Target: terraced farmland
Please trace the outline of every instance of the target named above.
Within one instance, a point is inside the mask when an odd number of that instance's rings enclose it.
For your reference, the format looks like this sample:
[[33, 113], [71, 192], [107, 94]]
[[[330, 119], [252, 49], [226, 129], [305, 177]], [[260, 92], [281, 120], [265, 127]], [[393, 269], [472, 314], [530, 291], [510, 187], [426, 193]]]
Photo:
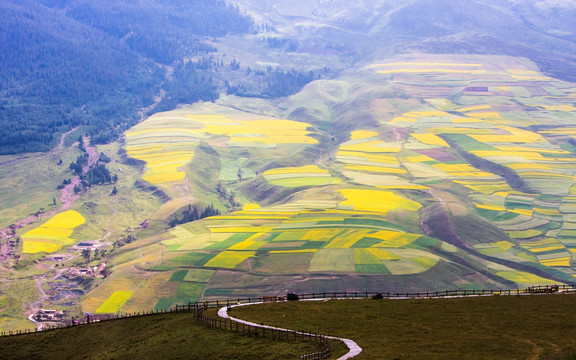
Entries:
[[[353, 101], [334, 104], [333, 129], [347, 129], [336, 137], [316, 128], [313, 115], [308, 123], [268, 118], [209, 105], [156, 115], [127, 133], [127, 155], [147, 162], [143, 179], [167, 189], [174, 202], [178, 197], [174, 183], [192, 184], [192, 197], [224, 203], [214, 190], [218, 180], [243, 203], [222, 215], [180, 225], [144, 241], [142, 245], [132, 244], [113, 260], [114, 275], [82, 303], [83, 311], [104, 311], [111, 302], [124, 311], [166, 307], [201, 299], [281, 293], [288, 291], [357, 290], [420, 290], [425, 289], [522, 287], [553, 282], [574, 282], [573, 255], [576, 251], [576, 160], [574, 113], [576, 86], [544, 76], [527, 60], [503, 57], [410, 55], [377, 64], [343, 77], [336, 87], [347, 81]], [[347, 110], [364, 96], [365, 116], [372, 121], [350, 121]], [[170, 172], [176, 181], [158, 182], [153, 176], [156, 168]], [[324, 87], [311, 86], [295, 98], [302, 99], [330, 86], [326, 81]], [[293, 114], [322, 112], [315, 102]], [[215, 165], [209, 168], [198, 161], [200, 144], [207, 144], [212, 150], [203, 150], [202, 161]], [[126, 303], [114, 300], [117, 292], [134, 292]], [[152, 289], [144, 295], [141, 288]], [[198, 173], [209, 174], [196, 179]]]

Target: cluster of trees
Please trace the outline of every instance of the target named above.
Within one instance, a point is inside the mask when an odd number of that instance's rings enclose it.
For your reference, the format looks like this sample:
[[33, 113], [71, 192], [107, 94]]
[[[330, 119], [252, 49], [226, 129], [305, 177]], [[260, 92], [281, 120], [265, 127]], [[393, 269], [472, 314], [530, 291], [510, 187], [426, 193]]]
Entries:
[[[225, 205], [233, 210], [239, 206], [242, 205], [237, 201], [236, 196], [236, 192], [233, 190], [228, 190], [222, 181], [218, 181], [215, 191], [219, 198], [223, 201]], [[230, 204], [226, 205], [226, 202]]]
[[286, 38], [270, 37], [266, 37], [264, 40], [266, 43], [268, 47], [280, 49], [286, 47], [286, 51], [290, 52], [294, 52], [298, 49], [299, 45], [297, 41]]
[[215, 101], [218, 97], [218, 82], [214, 78], [214, 71], [224, 65], [220, 62], [215, 60], [213, 56], [206, 56], [197, 61], [191, 61], [179, 64], [175, 68], [172, 76], [173, 81], [166, 83], [163, 88], [166, 92], [164, 97], [154, 110], [156, 112], [171, 110], [181, 103], [191, 103], [199, 101]]
[[[80, 135], [78, 148], [82, 151], [82, 154], [77, 157], [75, 162], [70, 163], [69, 167], [75, 174], [80, 176], [80, 184], [75, 185], [74, 188], [75, 193], [78, 193], [85, 189], [89, 188], [95, 185], [108, 184], [115, 184], [118, 180], [117, 174], [112, 175], [105, 164], [109, 163], [112, 159], [105, 154], [100, 153], [96, 163], [86, 169], [89, 162], [89, 154], [87, 153], [86, 146], [84, 142], [84, 138]], [[72, 182], [70, 179], [65, 179], [62, 184], [57, 187], [61, 189]], [[116, 194], [117, 191], [115, 187], [112, 194]]]
[[[222, 0], [159, 1], [132, 0], [122, 1], [76, 0], [0, 0], [0, 123], [0, 154], [48, 150], [58, 142], [58, 134], [83, 125], [95, 145], [113, 141], [124, 131], [138, 122], [138, 110], [151, 104], [167, 79], [162, 64], [172, 64], [181, 59], [202, 56], [214, 50], [203, 42], [201, 37], [254, 32], [253, 20]], [[188, 71], [181, 82], [173, 86], [167, 85], [173, 103], [213, 99], [216, 95], [210, 76], [203, 77], [196, 71]]]
[[[253, 73], [256, 81], [252, 82], [246, 82], [235, 84], [226, 83], [226, 87], [227, 93], [240, 96], [251, 97], [273, 98], [289, 96], [294, 94], [311, 81], [318, 79], [321, 75], [317, 75], [312, 71], [304, 72], [293, 69], [283, 70], [278, 67], [274, 70], [268, 66], [267, 72], [257, 71]], [[247, 75], [252, 74], [251, 68], [247, 68]]]
[[84, 166], [88, 164], [89, 155], [86, 153], [82, 153], [84, 154], [79, 155], [76, 160], [75, 162], [70, 163], [69, 168], [77, 175], [82, 174]]
[[133, 229], [129, 227], [130, 228], [126, 228], [124, 234], [120, 237], [121, 238], [113, 243], [113, 247], [114, 249], [122, 247], [133, 242], [137, 240], [136, 236], [134, 234]]
[[194, 221], [213, 216], [216, 216], [222, 213], [211, 204], [205, 207], [196, 204], [192, 205], [189, 204], [187, 208], [179, 214], [173, 216], [169, 223], [169, 227], [173, 227], [177, 225], [186, 223]]
[[85, 173], [79, 176], [81, 180], [82, 185], [86, 187], [90, 187], [94, 185], [109, 184], [116, 183], [118, 179], [117, 175], [115, 174], [112, 176], [109, 170], [103, 164], [99, 164], [92, 167]]

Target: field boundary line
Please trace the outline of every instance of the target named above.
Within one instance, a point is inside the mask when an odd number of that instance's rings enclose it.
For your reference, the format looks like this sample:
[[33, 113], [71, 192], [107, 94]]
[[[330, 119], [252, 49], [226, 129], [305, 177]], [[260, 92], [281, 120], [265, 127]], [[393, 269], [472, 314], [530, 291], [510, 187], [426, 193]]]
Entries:
[[91, 317], [75, 320], [71, 318], [55, 324], [47, 324], [41, 329], [31, 329], [0, 331], [0, 337], [27, 334], [42, 331], [48, 331], [97, 322], [174, 312], [191, 311], [202, 309], [220, 308], [225, 305], [230, 307], [236, 305], [268, 302], [271, 298], [275, 301], [291, 300], [289, 296], [292, 295], [296, 300], [305, 301], [339, 299], [365, 299], [369, 298], [376, 299], [402, 300], [407, 299], [435, 299], [490, 296], [517, 296], [548, 295], [566, 293], [576, 294], [576, 285], [559, 284], [554, 285], [537, 285], [522, 289], [510, 289], [456, 290], [410, 293], [388, 292], [331, 292], [294, 294], [290, 293], [286, 296], [266, 296], [242, 298], [230, 298], [222, 300], [212, 300], [191, 302], [185, 305], [175, 305], [169, 308], [135, 312], [134, 313], [96, 314]]

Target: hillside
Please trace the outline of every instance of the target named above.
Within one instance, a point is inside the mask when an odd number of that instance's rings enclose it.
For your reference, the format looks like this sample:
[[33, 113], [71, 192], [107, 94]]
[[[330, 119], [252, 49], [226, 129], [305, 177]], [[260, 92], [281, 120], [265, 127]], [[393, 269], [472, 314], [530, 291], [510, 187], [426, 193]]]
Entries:
[[[570, 142], [573, 85], [540, 75], [529, 60], [503, 57], [411, 55], [345, 73], [339, 80], [312, 83], [301, 92], [279, 106], [289, 117], [305, 122], [298, 131], [295, 122], [270, 119], [271, 129], [253, 127], [263, 117], [206, 104], [154, 116], [127, 133], [127, 154], [149, 164], [143, 178], [156, 183], [172, 200], [164, 205], [169, 208], [181, 201], [174, 190], [190, 183], [196, 201], [224, 205], [231, 213], [181, 225], [125, 247], [111, 261], [113, 275], [81, 303], [84, 311], [95, 312], [118, 291], [128, 291], [123, 306], [129, 311], [149, 307], [162, 308], [199, 299], [340, 289], [351, 291], [379, 290], [416, 291], [420, 289], [521, 287], [556, 282], [573, 283], [571, 221], [573, 147]], [[177, 172], [160, 164], [174, 163], [176, 155], [183, 162], [194, 156], [186, 172]], [[179, 141], [167, 135], [179, 127], [187, 132]], [[178, 143], [179, 153], [165, 146], [166, 138]], [[236, 170], [241, 169], [246, 176], [240, 180]], [[557, 179], [552, 187], [547, 179]]]
[[[357, 359], [487, 359], [573, 359], [574, 353], [573, 337], [574, 329], [573, 295], [504, 296], [442, 299], [400, 300], [340, 300], [273, 303], [235, 308], [228, 313], [232, 316], [257, 323], [293, 329], [304, 329], [354, 340], [363, 349]], [[112, 321], [39, 333], [0, 338], [3, 357], [13, 359], [104, 359], [148, 356], [169, 359], [204, 359], [208, 358], [229, 359], [249, 359], [256, 356], [262, 359], [295, 359], [298, 355], [315, 349], [296, 342], [283, 342], [269, 337], [240, 335], [234, 332], [210, 329], [199, 324], [186, 313], [171, 313]], [[332, 345], [334, 359], [346, 352], [344, 346]]]
[[161, 309], [203, 299], [325, 291], [417, 291], [455, 289], [516, 288], [553, 283], [575, 284], [576, 220], [576, 152], [574, 58], [572, 2], [483, 0], [470, 2], [452, 1], [361, 1], [353, 10], [341, 0], [273, 3], [256, 0], [242, 0], [232, 5], [220, 1], [162, 2], [132, 0], [119, 5], [89, 1], [4, 2], [0, 1], [7, 47], [0, 51], [2, 83], [0, 117], [5, 145], [0, 164], [0, 330], [42, 326], [40, 309], [55, 309], [68, 318], [88, 312], [98, 314]]
[[[0, 51], [0, 154], [8, 154], [48, 150], [56, 145], [60, 134], [80, 126], [84, 132], [91, 134], [95, 143], [105, 143], [115, 140], [125, 130], [140, 120], [139, 111], [162, 99], [154, 99], [163, 94], [168, 99], [182, 92], [182, 84], [173, 84], [168, 76], [171, 71], [178, 70], [184, 60], [194, 58], [203, 62], [192, 71], [197, 77], [216, 72], [215, 59], [211, 54], [216, 50], [205, 42], [206, 37], [216, 38], [229, 34], [244, 34], [252, 31], [253, 21], [222, 1], [163, 2], [133, 1], [117, 2], [49, 0], [43, 1], [21, 1], [1, 0], [0, 5], [0, 40], [3, 45]], [[188, 102], [216, 99], [218, 84], [198, 82], [186, 93]]]
[[70, 359], [104, 359], [138, 357], [173, 359], [252, 359], [256, 357], [264, 359], [296, 359], [299, 355], [319, 350], [316, 345], [310, 343], [278, 341], [267, 338], [260, 338], [207, 328], [194, 319], [194, 314], [186, 313], [172, 313], [113, 321], [19, 336], [0, 338], [2, 349], [2, 358], [14, 360], [37, 359], [47, 360]]
[[576, 10], [573, 1], [542, 1], [520, 0], [516, 1], [496, 0], [472, 1], [447, 0], [435, 1], [429, 0], [389, 1], [362, 0], [356, 2], [352, 10], [346, 0], [321, 0], [305, 1], [272, 3], [260, 0], [240, 0], [240, 4], [253, 12], [256, 20], [272, 24], [289, 39], [301, 43], [296, 52], [305, 53], [322, 51], [327, 56], [337, 54], [341, 57], [354, 56], [357, 61], [375, 61], [390, 54], [409, 53], [506, 55], [531, 58], [546, 74], [562, 79], [574, 81], [574, 68], [576, 64], [574, 35], [575, 29], [572, 19]]

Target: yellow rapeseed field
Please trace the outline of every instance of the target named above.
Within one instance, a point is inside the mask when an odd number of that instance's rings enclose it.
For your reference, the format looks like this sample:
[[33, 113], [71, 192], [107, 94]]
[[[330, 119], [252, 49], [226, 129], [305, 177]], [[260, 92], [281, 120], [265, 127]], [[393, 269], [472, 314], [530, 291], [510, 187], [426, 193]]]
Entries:
[[410, 135], [419, 141], [424, 144], [431, 145], [435, 145], [443, 147], [449, 147], [449, 145], [441, 138], [435, 134], [429, 133], [419, 133], [415, 134]]
[[349, 248], [366, 236], [367, 236], [370, 230], [350, 230], [338, 236], [325, 246], [324, 248], [340, 248], [344, 249]]
[[210, 232], [215, 233], [250, 233], [267, 232], [271, 231], [276, 227], [272, 226], [250, 226], [220, 227], [215, 227], [209, 226]]
[[52, 253], [57, 251], [63, 246], [73, 244], [75, 241], [69, 237], [73, 232], [75, 228], [85, 223], [85, 218], [76, 211], [70, 210], [56, 215], [42, 225], [29, 231], [21, 236], [23, 243], [23, 253], [36, 253], [41, 252]]
[[207, 262], [204, 266], [207, 267], [212, 267], [233, 269], [241, 263], [246, 260], [257, 255], [255, 251], [223, 251]]
[[216, 137], [227, 137], [229, 145], [234, 144], [249, 147], [253, 144], [262, 144], [272, 147], [282, 144], [316, 144], [317, 140], [309, 136], [312, 132], [308, 130], [310, 125], [295, 121], [278, 119], [233, 120], [223, 115], [188, 115], [165, 113], [160, 115], [156, 115], [139, 124], [126, 133], [127, 144], [126, 148], [128, 156], [146, 162], [147, 170], [142, 179], [154, 184], [160, 184], [177, 181], [182, 181], [185, 177], [185, 172], [180, 169], [192, 160], [195, 148], [201, 140]]
[[416, 202], [395, 194], [394, 192], [387, 191], [356, 189], [343, 189], [339, 191], [347, 200], [341, 202], [341, 205], [353, 206], [354, 210], [378, 212], [385, 213], [399, 208], [411, 211], [416, 211], [421, 208], [422, 205]]
[[496, 134], [488, 135], [476, 134], [470, 135], [472, 138], [480, 142], [490, 143], [494, 142], [517, 143], [536, 143], [545, 142], [545, 139], [541, 135], [534, 132], [529, 131], [513, 127], [502, 125], [498, 125], [497, 128], [505, 131], [509, 133], [509, 135], [502, 135]]
[[555, 283], [555, 281], [548, 279], [546, 279], [530, 273], [518, 271], [500, 271], [495, 274], [507, 280], [515, 282], [521, 284], [529, 285], [548, 284]]
[[265, 234], [266, 233], [256, 233], [247, 239], [237, 244], [230, 247], [229, 246], [229, 250], [256, 250], [258, 249], [267, 243], [268, 242], [261, 241], [257, 241], [258, 238]]
[[268, 175], [281, 174], [286, 174], [309, 173], [326, 174], [330, 173], [327, 170], [319, 168], [317, 165], [307, 165], [300, 167], [289, 167], [277, 168], [268, 170], [263, 173], [264, 176]]
[[130, 298], [133, 292], [131, 291], [116, 291], [94, 312], [98, 314], [115, 313], [119, 312], [124, 305]]
[[260, 205], [253, 203], [247, 203], [243, 205], [243, 209], [244, 211], [255, 210], [260, 208]]
[[561, 257], [563, 258], [549, 259], [544, 259], [538, 261], [543, 265], [553, 267], [570, 267], [571, 257]]
[[405, 169], [380, 166], [359, 165], [355, 164], [346, 164], [345, 167], [346, 170], [365, 172], [379, 173], [404, 174], [408, 172]]
[[400, 256], [396, 255], [384, 250], [377, 248], [367, 248], [366, 250], [370, 253], [375, 256], [380, 260], [401, 260], [404, 259]]
[[351, 132], [351, 140], [357, 140], [361, 139], [370, 138], [379, 135], [379, 133], [374, 131], [362, 130], [356, 130]]
[[496, 211], [506, 211], [506, 208], [503, 206], [494, 205], [480, 204], [475, 203], [474, 205], [478, 208], [481, 209]]
[[381, 141], [371, 141], [369, 142], [363, 142], [365, 143], [347, 145], [343, 144], [340, 148], [340, 150], [345, 151], [353, 151], [371, 153], [391, 153], [400, 152], [402, 149], [402, 145], [399, 143], [388, 143]]

